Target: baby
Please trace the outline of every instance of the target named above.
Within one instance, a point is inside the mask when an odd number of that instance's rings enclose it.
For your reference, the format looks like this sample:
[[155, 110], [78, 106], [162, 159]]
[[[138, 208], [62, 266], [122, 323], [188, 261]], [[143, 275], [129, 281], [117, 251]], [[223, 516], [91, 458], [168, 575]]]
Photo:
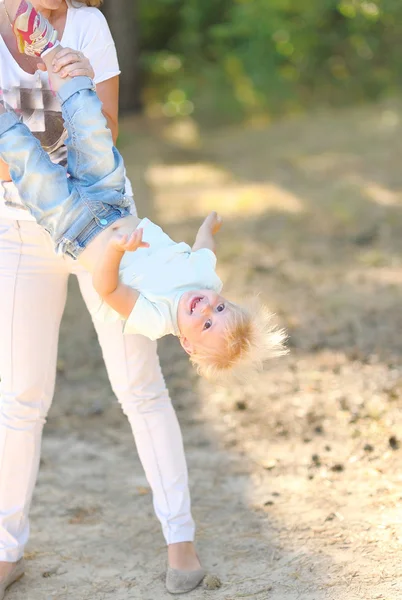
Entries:
[[20, 123], [16, 115], [0, 104], [0, 156], [9, 166], [12, 179], [19, 190], [20, 196], [39, 224], [49, 232], [58, 251], [66, 253], [81, 262], [92, 274], [99, 301], [92, 311], [96, 317], [104, 319], [124, 318], [126, 333], [140, 333], [154, 340], [168, 334], [177, 335], [183, 347], [201, 374], [211, 377], [231, 371], [234, 366], [260, 364], [268, 357], [283, 354], [284, 332], [276, 328], [272, 321], [272, 316], [262, 305], [247, 309], [229, 301], [221, 295], [222, 284], [215, 271], [216, 263], [214, 237], [221, 227], [221, 218], [212, 212], [201, 225], [192, 248], [184, 243], [175, 243], [156, 225], [147, 219], [140, 219], [130, 214], [129, 203], [124, 194], [124, 166], [121, 156], [115, 148], [91, 80], [85, 77], [63, 79], [52, 71], [52, 60], [60, 49], [54, 29], [30, 4], [24, 0], [15, 14], [10, 15], [20, 51], [30, 55], [40, 56], [47, 68], [52, 87], [59, 97], [68, 136], [66, 143], [68, 155], [67, 175], [64, 167], [52, 164], [48, 156], [24, 124]]

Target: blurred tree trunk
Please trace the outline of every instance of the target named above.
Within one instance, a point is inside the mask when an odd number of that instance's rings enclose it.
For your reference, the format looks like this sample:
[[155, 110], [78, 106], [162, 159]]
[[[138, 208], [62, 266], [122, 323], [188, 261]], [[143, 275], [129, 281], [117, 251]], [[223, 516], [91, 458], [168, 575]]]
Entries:
[[134, 111], [138, 112], [141, 108], [141, 100], [139, 80], [139, 35], [138, 0], [105, 0], [102, 8], [111, 30], [116, 46], [121, 70], [120, 83], [120, 108], [123, 112]]

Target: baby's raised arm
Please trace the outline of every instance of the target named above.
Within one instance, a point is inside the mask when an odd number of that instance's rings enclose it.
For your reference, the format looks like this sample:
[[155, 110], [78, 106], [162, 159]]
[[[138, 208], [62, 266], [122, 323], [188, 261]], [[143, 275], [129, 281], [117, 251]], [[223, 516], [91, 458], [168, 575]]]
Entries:
[[194, 252], [198, 250], [203, 248], [207, 248], [214, 252], [216, 247], [214, 237], [220, 229], [222, 225], [222, 218], [215, 212], [211, 212], [208, 216], [204, 221], [199, 229], [192, 249]]
[[96, 291], [106, 303], [123, 317], [128, 318], [132, 311], [139, 296], [138, 292], [132, 288], [122, 283], [119, 279], [119, 269], [121, 261], [125, 252], [132, 252], [141, 247], [149, 247], [148, 243], [142, 241], [143, 229], [136, 229], [130, 236], [126, 235], [121, 236], [117, 235], [111, 238], [105, 248], [103, 253], [93, 271], [93, 284]]

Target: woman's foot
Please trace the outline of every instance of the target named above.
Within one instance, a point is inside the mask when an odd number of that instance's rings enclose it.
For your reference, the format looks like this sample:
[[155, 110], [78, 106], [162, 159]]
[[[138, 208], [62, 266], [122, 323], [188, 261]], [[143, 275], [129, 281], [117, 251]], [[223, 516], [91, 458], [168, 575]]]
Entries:
[[0, 583], [7, 577], [14, 568], [16, 563], [10, 562], [0, 562]]
[[187, 571], [196, 570], [201, 569], [201, 565], [193, 542], [183, 542], [179, 543], [171, 544], [168, 547], [168, 563], [171, 568]]
[[166, 587], [169, 592], [173, 594], [179, 594], [188, 592], [196, 588], [202, 581], [205, 575], [205, 572], [201, 565], [192, 542], [183, 542], [179, 543], [168, 545], [168, 561], [169, 565], [167, 570], [166, 579]]
[[0, 562], [0, 600], [3, 600], [6, 591], [11, 585], [17, 581], [24, 575], [25, 567], [24, 559], [20, 559], [17, 563], [4, 562]]

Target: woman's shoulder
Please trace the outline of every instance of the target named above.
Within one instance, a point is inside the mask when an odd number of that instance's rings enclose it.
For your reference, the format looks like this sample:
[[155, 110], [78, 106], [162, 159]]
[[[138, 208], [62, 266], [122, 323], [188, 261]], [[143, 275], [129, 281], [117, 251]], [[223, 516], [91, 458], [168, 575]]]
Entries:
[[72, 48], [87, 49], [92, 46], [98, 50], [101, 48], [114, 46], [113, 39], [108, 25], [106, 19], [99, 9], [69, 2], [69, 10], [66, 27], [63, 36], [63, 44]]
[[69, 13], [68, 17], [73, 23], [75, 29], [89, 30], [87, 29], [91, 26], [109, 31], [109, 28], [106, 19], [100, 10], [95, 7], [91, 7], [72, 2], [69, 2]]
[[95, 73], [95, 83], [97, 84], [120, 74], [115, 45], [113, 38], [106, 20], [104, 16], [99, 9], [68, 1], [69, 10], [66, 25], [62, 39], [63, 46], [68, 47], [82, 51], [91, 63]]

